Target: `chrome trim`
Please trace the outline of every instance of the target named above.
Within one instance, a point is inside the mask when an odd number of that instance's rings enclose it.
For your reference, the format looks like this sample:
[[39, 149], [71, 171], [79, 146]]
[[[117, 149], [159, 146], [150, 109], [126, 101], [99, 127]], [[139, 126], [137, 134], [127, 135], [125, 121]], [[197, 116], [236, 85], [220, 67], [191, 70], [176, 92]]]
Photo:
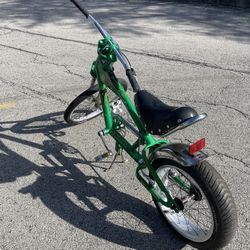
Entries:
[[99, 31], [104, 38], [111, 35], [109, 35], [109, 34], [99, 23], [91, 14], [90, 16], [89, 14], [88, 19], [92, 20], [91, 21]]
[[[117, 42], [112, 38], [114, 43], [117, 44], [118, 49], [114, 49], [116, 55], [118, 59], [122, 64], [125, 70], [131, 69], [130, 68], [130, 67], [127, 61], [122, 54], [119, 46]], [[89, 15], [88, 18], [95, 26], [104, 38], [106, 38], [108, 36], [112, 37], [110, 35], [100, 24], [93, 16]]]
[[115, 52], [118, 59], [122, 64], [125, 70], [131, 69], [130, 68], [130, 67], [127, 62], [127, 61], [122, 54], [120, 50], [121, 49], [114, 49]]
[[[170, 160], [177, 162], [183, 166], [189, 167], [192, 166], [193, 166], [198, 162], [194, 159], [184, 151], [183, 152], [175, 151], [174, 150], [169, 148], [165, 145], [163, 147], [158, 150], [157, 149], [158, 157], [159, 158], [164, 157]], [[179, 153], [181, 154], [178, 154]]]
[[180, 143], [172, 143], [170, 144], [164, 145], [157, 149], [158, 150], [151, 155], [150, 156], [150, 160], [153, 161], [159, 159], [168, 159], [177, 162], [183, 166], [188, 167], [194, 166], [199, 162], [203, 160], [209, 156], [202, 151], [201, 151], [196, 155], [195, 156], [191, 156], [188, 151], [188, 149], [189, 145]]
[[202, 113], [202, 114], [192, 117], [185, 121], [179, 124], [176, 128], [161, 136], [162, 137], [164, 137], [171, 134], [177, 132], [175, 131], [181, 130], [202, 120], [206, 118], [207, 116], [207, 114], [206, 113]]

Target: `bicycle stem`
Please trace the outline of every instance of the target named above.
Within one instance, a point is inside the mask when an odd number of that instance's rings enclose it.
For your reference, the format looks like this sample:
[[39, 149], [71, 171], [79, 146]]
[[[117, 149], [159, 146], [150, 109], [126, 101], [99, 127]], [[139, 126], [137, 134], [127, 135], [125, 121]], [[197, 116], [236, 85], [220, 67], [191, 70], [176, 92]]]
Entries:
[[[114, 43], [119, 48], [115, 48], [114, 46], [114, 51], [118, 59], [122, 64], [124, 68], [126, 71], [131, 69], [127, 61], [122, 54], [120, 50], [120, 48], [117, 42], [116, 42], [113, 37], [112, 40]], [[104, 38], [112, 37], [111, 36], [100, 24], [93, 16], [89, 14], [87, 19], [89, 19], [92, 24], [96, 27], [103, 37]]]

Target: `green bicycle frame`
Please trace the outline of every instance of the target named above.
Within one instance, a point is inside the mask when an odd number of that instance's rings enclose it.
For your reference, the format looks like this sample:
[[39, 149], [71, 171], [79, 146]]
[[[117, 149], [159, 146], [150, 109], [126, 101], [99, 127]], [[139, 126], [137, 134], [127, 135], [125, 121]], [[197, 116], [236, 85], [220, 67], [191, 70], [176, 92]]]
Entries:
[[[112, 37], [108, 36], [98, 42], [98, 57], [93, 63], [91, 69], [91, 74], [98, 82], [101, 100], [106, 128], [102, 131], [102, 135], [111, 135], [116, 142], [116, 148], [124, 149], [138, 164], [136, 171], [136, 175], [138, 179], [152, 195], [156, 200], [164, 205], [173, 209], [178, 212], [180, 210], [171, 195], [162, 182], [152, 166], [152, 162], [148, 159], [150, 154], [158, 150], [160, 146], [168, 144], [169, 140], [156, 140], [146, 129], [140, 118], [134, 105], [130, 99], [122, 84], [118, 80], [115, 75], [113, 65], [118, 60], [114, 51], [117, 47], [116, 43], [112, 42]], [[132, 144], [125, 139], [119, 132], [123, 126], [129, 127], [129, 124], [120, 116], [112, 113], [107, 92], [107, 87], [112, 91], [121, 99], [134, 122], [138, 130], [137, 136], [137, 140]], [[140, 172], [147, 168], [151, 177], [146, 179], [148, 180], [152, 177], [153, 181], [147, 181], [141, 176]], [[139, 152], [139, 146], [144, 146], [143, 150]], [[178, 185], [182, 186], [183, 185], [180, 180]], [[165, 197], [161, 197], [163, 192]], [[160, 187], [161, 192], [158, 191]]]
[[[135, 107], [126, 92], [123, 86], [118, 80], [115, 75], [113, 65], [118, 59], [122, 64], [125, 70], [134, 92], [140, 91], [140, 87], [135, 77], [135, 72], [130, 66], [128, 61], [124, 56], [120, 49], [118, 44], [114, 40], [108, 33], [85, 8], [81, 7], [75, 0], [71, 0], [75, 5], [97, 29], [103, 37], [104, 39], [99, 40], [97, 52], [98, 52], [98, 58], [92, 63], [91, 72], [92, 77], [98, 81], [99, 89], [106, 127], [103, 131], [99, 132], [100, 136], [111, 135], [116, 142], [116, 150], [124, 149], [138, 164], [136, 171], [136, 175], [138, 179], [152, 195], [156, 201], [179, 212], [182, 209], [177, 204], [176, 200], [172, 198], [170, 193], [163, 184], [152, 165], [153, 160], [150, 160], [152, 155], [165, 145], [169, 144], [169, 140], [156, 140], [146, 129], [139, 116]], [[122, 101], [134, 122], [137, 129], [132, 126], [120, 116], [112, 113], [107, 93], [107, 89], [109, 89], [115, 93]], [[126, 127], [134, 132], [138, 139], [132, 144], [123, 137], [120, 132], [123, 127]], [[187, 187], [180, 177], [176, 176], [170, 179], [184, 190], [189, 191], [191, 187]], [[143, 170], [148, 168], [149, 175], [145, 174]], [[140, 153], [140, 146], [144, 146], [143, 150]]]

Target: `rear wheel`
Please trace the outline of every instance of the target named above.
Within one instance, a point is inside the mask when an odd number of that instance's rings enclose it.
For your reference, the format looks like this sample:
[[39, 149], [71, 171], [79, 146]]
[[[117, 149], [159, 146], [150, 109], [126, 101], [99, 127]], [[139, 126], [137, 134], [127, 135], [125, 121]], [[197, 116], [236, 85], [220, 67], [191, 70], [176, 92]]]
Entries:
[[[193, 167], [184, 167], [177, 163], [166, 159], [161, 159], [161, 161], [155, 161], [153, 164], [156, 171], [161, 180], [167, 188], [182, 210], [177, 213], [173, 210], [163, 205], [155, 200], [154, 201], [160, 213], [173, 228], [194, 247], [201, 249], [215, 249], [225, 246], [231, 239], [235, 232], [237, 225], [236, 207], [231, 194], [225, 182], [219, 174], [208, 162], [204, 161]], [[176, 178], [181, 181], [182, 185], [177, 184], [174, 180]], [[182, 188], [184, 184], [186, 188]]]

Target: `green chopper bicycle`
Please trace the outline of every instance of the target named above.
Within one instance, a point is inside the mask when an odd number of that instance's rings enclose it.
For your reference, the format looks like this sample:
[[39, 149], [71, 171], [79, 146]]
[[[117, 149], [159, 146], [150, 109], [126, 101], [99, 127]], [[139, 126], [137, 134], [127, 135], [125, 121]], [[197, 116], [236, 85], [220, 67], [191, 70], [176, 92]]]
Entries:
[[[65, 120], [70, 124], [80, 124], [103, 113], [106, 128], [98, 133], [107, 151], [101, 157], [103, 158], [112, 155], [112, 151], [107, 147], [104, 137], [108, 135], [112, 136], [116, 142], [116, 156], [125, 150], [128, 154], [138, 165], [136, 172], [136, 177], [150, 193], [156, 206], [163, 217], [190, 245], [200, 249], [213, 249], [225, 246], [234, 235], [237, 224], [236, 206], [227, 185], [221, 176], [205, 159], [208, 156], [201, 151], [205, 146], [205, 139], [200, 140], [193, 144], [189, 145], [178, 143], [172, 143], [168, 140], [159, 139], [179, 130], [187, 127], [205, 118], [206, 114], [198, 114], [192, 107], [175, 107], [167, 105], [146, 90], [142, 90], [137, 82], [135, 73], [128, 60], [122, 52], [118, 44], [87, 10], [79, 5], [75, 0], [71, 0], [75, 5], [99, 31], [103, 37], [98, 44], [98, 55], [91, 68], [91, 75], [93, 79], [89, 88], [73, 100], [64, 113]], [[117, 60], [121, 62], [134, 92], [134, 100], [135, 106], [128, 96], [127, 91], [127, 84], [124, 80], [117, 78], [114, 72], [114, 64]], [[129, 129], [136, 138], [135, 143], [130, 143], [124, 136], [124, 129]], [[121, 104], [123, 104], [133, 122], [127, 120], [118, 112], [121, 108]], [[112, 93], [113, 97], [108, 96], [108, 91]]]

